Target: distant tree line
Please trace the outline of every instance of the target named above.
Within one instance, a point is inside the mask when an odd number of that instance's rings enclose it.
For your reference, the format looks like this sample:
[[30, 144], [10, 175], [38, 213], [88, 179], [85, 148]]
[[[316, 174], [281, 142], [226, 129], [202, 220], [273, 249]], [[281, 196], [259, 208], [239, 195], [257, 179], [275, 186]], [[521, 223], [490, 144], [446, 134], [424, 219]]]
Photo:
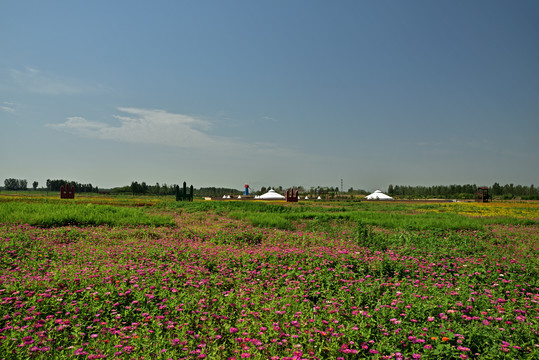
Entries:
[[245, 192], [235, 189], [219, 187], [203, 187], [198, 189], [194, 189], [194, 196], [206, 197], [220, 197], [224, 195], [240, 195], [244, 193]]
[[116, 188], [113, 192], [126, 193], [130, 193], [134, 195], [174, 195], [174, 185], [167, 185], [166, 183], [161, 185], [158, 182], [154, 185], [147, 185], [144, 181], [140, 183], [137, 181], [133, 181], [130, 186], [125, 186], [120, 188]]
[[23, 179], [19, 179], [9, 178], [4, 180], [4, 188], [7, 190], [27, 190], [27, 180]]
[[[403, 185], [394, 185], [390, 184], [387, 190], [388, 195], [398, 198], [438, 198], [473, 199], [478, 188], [477, 184], [456, 185], [415, 186]], [[501, 185], [496, 181], [489, 189], [492, 196], [501, 199], [510, 199], [514, 198], [539, 200], [539, 190], [533, 184], [529, 186], [509, 184]], [[111, 189], [111, 194], [156, 195], [175, 195], [175, 184], [171, 185], [163, 184], [148, 185], [144, 182], [133, 181], [130, 185]], [[301, 195], [318, 196], [335, 199], [353, 195], [365, 195], [369, 193], [364, 190], [349, 188], [347, 192], [340, 191], [338, 187], [311, 187], [307, 189], [302, 186], [294, 186]], [[60, 187], [68, 183], [74, 186], [77, 193], [86, 192], [99, 192], [98, 187], [91, 184], [84, 184], [74, 181], [59, 179], [48, 179], [45, 184], [48, 191], [60, 191]], [[194, 190], [194, 195], [198, 197], [220, 197], [224, 195], [240, 195], [244, 192], [236, 189], [221, 187], [202, 187]], [[4, 180], [4, 190], [28, 190], [28, 183], [26, 179], [9, 178]], [[272, 188], [282, 194], [290, 187], [283, 188], [282, 186], [275, 187], [267, 186], [262, 186], [260, 190], [251, 190], [250, 194], [264, 194]], [[34, 181], [31, 186], [37, 191], [38, 182]]]
[[[259, 195], [264, 194], [270, 190], [274, 190], [277, 192], [281, 193], [284, 191], [282, 186], [275, 187], [267, 186], [262, 186], [260, 190], [259, 191], [255, 191], [255, 194]], [[299, 191], [302, 192], [304, 191]]]
[[[74, 181], [62, 180], [52, 180], [48, 179], [46, 183], [46, 187], [48, 191], [60, 191], [60, 187], [68, 183], [75, 186], [76, 192], [98, 192], [98, 188], [93, 186], [90, 184], [82, 184]], [[28, 183], [26, 179], [19, 179], [9, 178], [4, 180], [4, 190], [28, 190]], [[33, 181], [32, 186], [36, 191], [39, 184], [37, 181]]]
[[52, 180], [47, 178], [46, 184], [47, 190], [52, 191], [60, 191], [61, 187], [66, 185], [64, 184], [69, 184], [75, 187], [75, 191], [78, 193], [87, 192], [93, 192], [97, 193], [99, 190], [97, 186], [94, 187], [92, 184], [82, 184], [78, 182], [74, 181], [70, 181], [61, 179], [56, 179]]
[[[389, 185], [388, 190], [388, 195], [397, 197], [408, 198], [446, 198], [469, 199], [474, 198], [478, 188], [475, 184], [455, 185], [417, 186]], [[539, 199], [539, 189], [533, 185], [528, 186], [509, 184], [501, 185], [497, 182], [489, 187], [491, 196], [506, 199], [511, 199], [517, 197], [524, 199]]]
[[[175, 195], [175, 188], [176, 184], [169, 185], [156, 183], [155, 185], [149, 185], [144, 182], [133, 181], [131, 185], [113, 189], [111, 193], [129, 193], [135, 195]], [[194, 188], [194, 196], [203, 197], [207, 196], [216, 197], [226, 195], [239, 195], [244, 193], [236, 189], [217, 187], [203, 187], [198, 189]], [[184, 185], [181, 183], [180, 187]]]

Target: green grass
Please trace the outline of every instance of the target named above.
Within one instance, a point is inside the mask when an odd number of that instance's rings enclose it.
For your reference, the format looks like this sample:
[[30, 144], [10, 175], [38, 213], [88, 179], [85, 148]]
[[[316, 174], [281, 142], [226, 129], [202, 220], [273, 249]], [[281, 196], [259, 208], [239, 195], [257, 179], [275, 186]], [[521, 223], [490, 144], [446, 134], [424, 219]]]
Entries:
[[107, 205], [97, 205], [89, 203], [83, 203], [83, 204], [71, 202], [59, 203], [46, 203], [10, 201], [0, 203], [0, 223], [23, 223], [36, 226], [45, 227], [63, 226], [73, 224], [96, 225], [108, 225], [112, 226], [123, 225], [153, 225], [160, 226], [173, 224], [172, 220], [170, 216], [155, 215], [150, 214], [143, 208], [132, 208]]
[[355, 222], [361, 222], [368, 225], [394, 229], [420, 230], [425, 229], [473, 229], [482, 230], [486, 225], [497, 224], [534, 225], [539, 223], [535, 220], [504, 217], [471, 217], [450, 212], [436, 213], [417, 212], [416, 210], [426, 207], [432, 208], [433, 204], [423, 205], [425, 204], [353, 203], [322, 205], [315, 203], [307, 203], [291, 205], [243, 202], [209, 202], [191, 204], [185, 203], [181, 205], [186, 211], [208, 211], [212, 210], [218, 213], [226, 214], [236, 219], [244, 219], [251, 222], [252, 226], [272, 228], [293, 229], [293, 223], [310, 222], [310, 228], [315, 222], [317, 228], [332, 221], [344, 220]]
[[83, 198], [67, 202], [56, 198], [34, 196], [18, 198], [0, 198], [0, 222], [18, 222], [47, 227], [79, 223], [91, 225], [172, 225], [171, 217], [152, 215], [145, 210], [149, 205], [158, 210], [179, 214], [184, 213], [202, 213], [209, 212], [247, 221], [255, 227], [295, 230], [299, 225], [311, 230], [331, 232], [334, 221], [342, 221], [392, 229], [422, 230], [449, 229], [472, 229], [481, 230], [489, 224], [537, 225], [539, 221], [509, 217], [472, 217], [449, 211], [444, 207], [443, 212], [423, 212], [417, 210], [434, 209], [442, 205], [434, 204], [343, 202], [336, 203], [316, 202], [302, 202], [295, 204], [276, 203], [257, 201], [209, 201], [179, 202], [149, 197], [141, 198], [127, 197]]

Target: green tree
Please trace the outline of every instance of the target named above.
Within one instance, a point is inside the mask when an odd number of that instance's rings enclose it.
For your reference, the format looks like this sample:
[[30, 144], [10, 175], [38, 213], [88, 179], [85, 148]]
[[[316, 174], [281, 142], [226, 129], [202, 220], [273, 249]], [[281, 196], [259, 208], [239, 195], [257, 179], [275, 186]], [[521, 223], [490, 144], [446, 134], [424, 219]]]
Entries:
[[19, 179], [10, 178], [6, 179], [5, 179], [4, 183], [6, 191], [7, 190], [27, 190], [27, 180], [23, 179]]
[[492, 195], [502, 195], [502, 188], [498, 182], [495, 182], [492, 186], [491, 191], [492, 189]]
[[34, 192], [36, 189], [37, 191], [38, 184], [37, 180], [36, 182], [35, 180], [32, 185], [33, 185]]
[[133, 181], [131, 184], [130, 188], [133, 195], [138, 194], [142, 193], [141, 192], [142, 187], [141, 186], [137, 181]]
[[9, 178], [4, 180], [4, 186], [6, 190], [17, 190], [18, 186], [18, 180], [13, 178]]

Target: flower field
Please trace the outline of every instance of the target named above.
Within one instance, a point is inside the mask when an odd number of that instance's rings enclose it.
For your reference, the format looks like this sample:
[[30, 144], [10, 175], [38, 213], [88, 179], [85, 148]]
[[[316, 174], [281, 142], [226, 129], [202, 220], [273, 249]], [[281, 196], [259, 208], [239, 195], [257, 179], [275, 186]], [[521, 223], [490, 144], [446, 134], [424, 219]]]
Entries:
[[[401, 204], [326, 203], [287, 203], [210, 202], [178, 203], [152, 199], [140, 207], [140, 199], [115, 204], [113, 200], [78, 200], [67, 205], [47, 199], [33, 199], [28, 210], [43, 220], [33, 223], [21, 209], [29, 205], [27, 199], [0, 200], [4, 213], [0, 227], [0, 359], [244, 359], [539, 359], [539, 223], [534, 214], [523, 218], [518, 204], [499, 204], [505, 210], [502, 222], [498, 214], [473, 214], [473, 206], [465, 207]], [[53, 217], [42, 216], [40, 210], [52, 205], [62, 209]]]
[[478, 203], [475, 202], [471, 203], [458, 203], [440, 204], [433, 209], [425, 210], [422, 211], [433, 211], [438, 212], [449, 211], [464, 215], [490, 217], [516, 217], [526, 219], [539, 219], [539, 203], [535, 202], [502, 202]]

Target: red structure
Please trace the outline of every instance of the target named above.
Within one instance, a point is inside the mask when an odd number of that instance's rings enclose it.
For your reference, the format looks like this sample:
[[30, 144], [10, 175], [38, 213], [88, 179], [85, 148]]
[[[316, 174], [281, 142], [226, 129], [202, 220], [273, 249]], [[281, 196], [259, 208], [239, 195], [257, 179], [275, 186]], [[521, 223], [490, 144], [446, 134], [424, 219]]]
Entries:
[[487, 187], [479, 187], [477, 190], [475, 200], [477, 202], [489, 202], [490, 197], [491, 197], [489, 193], [489, 188]]
[[60, 191], [61, 199], [74, 199], [75, 193], [75, 187], [70, 185], [71, 184], [66, 183], [65, 187], [63, 186], [60, 187]]
[[299, 196], [298, 194], [299, 192], [296, 188], [295, 193], [293, 188], [292, 188], [286, 191], [286, 202], [298, 202]]

